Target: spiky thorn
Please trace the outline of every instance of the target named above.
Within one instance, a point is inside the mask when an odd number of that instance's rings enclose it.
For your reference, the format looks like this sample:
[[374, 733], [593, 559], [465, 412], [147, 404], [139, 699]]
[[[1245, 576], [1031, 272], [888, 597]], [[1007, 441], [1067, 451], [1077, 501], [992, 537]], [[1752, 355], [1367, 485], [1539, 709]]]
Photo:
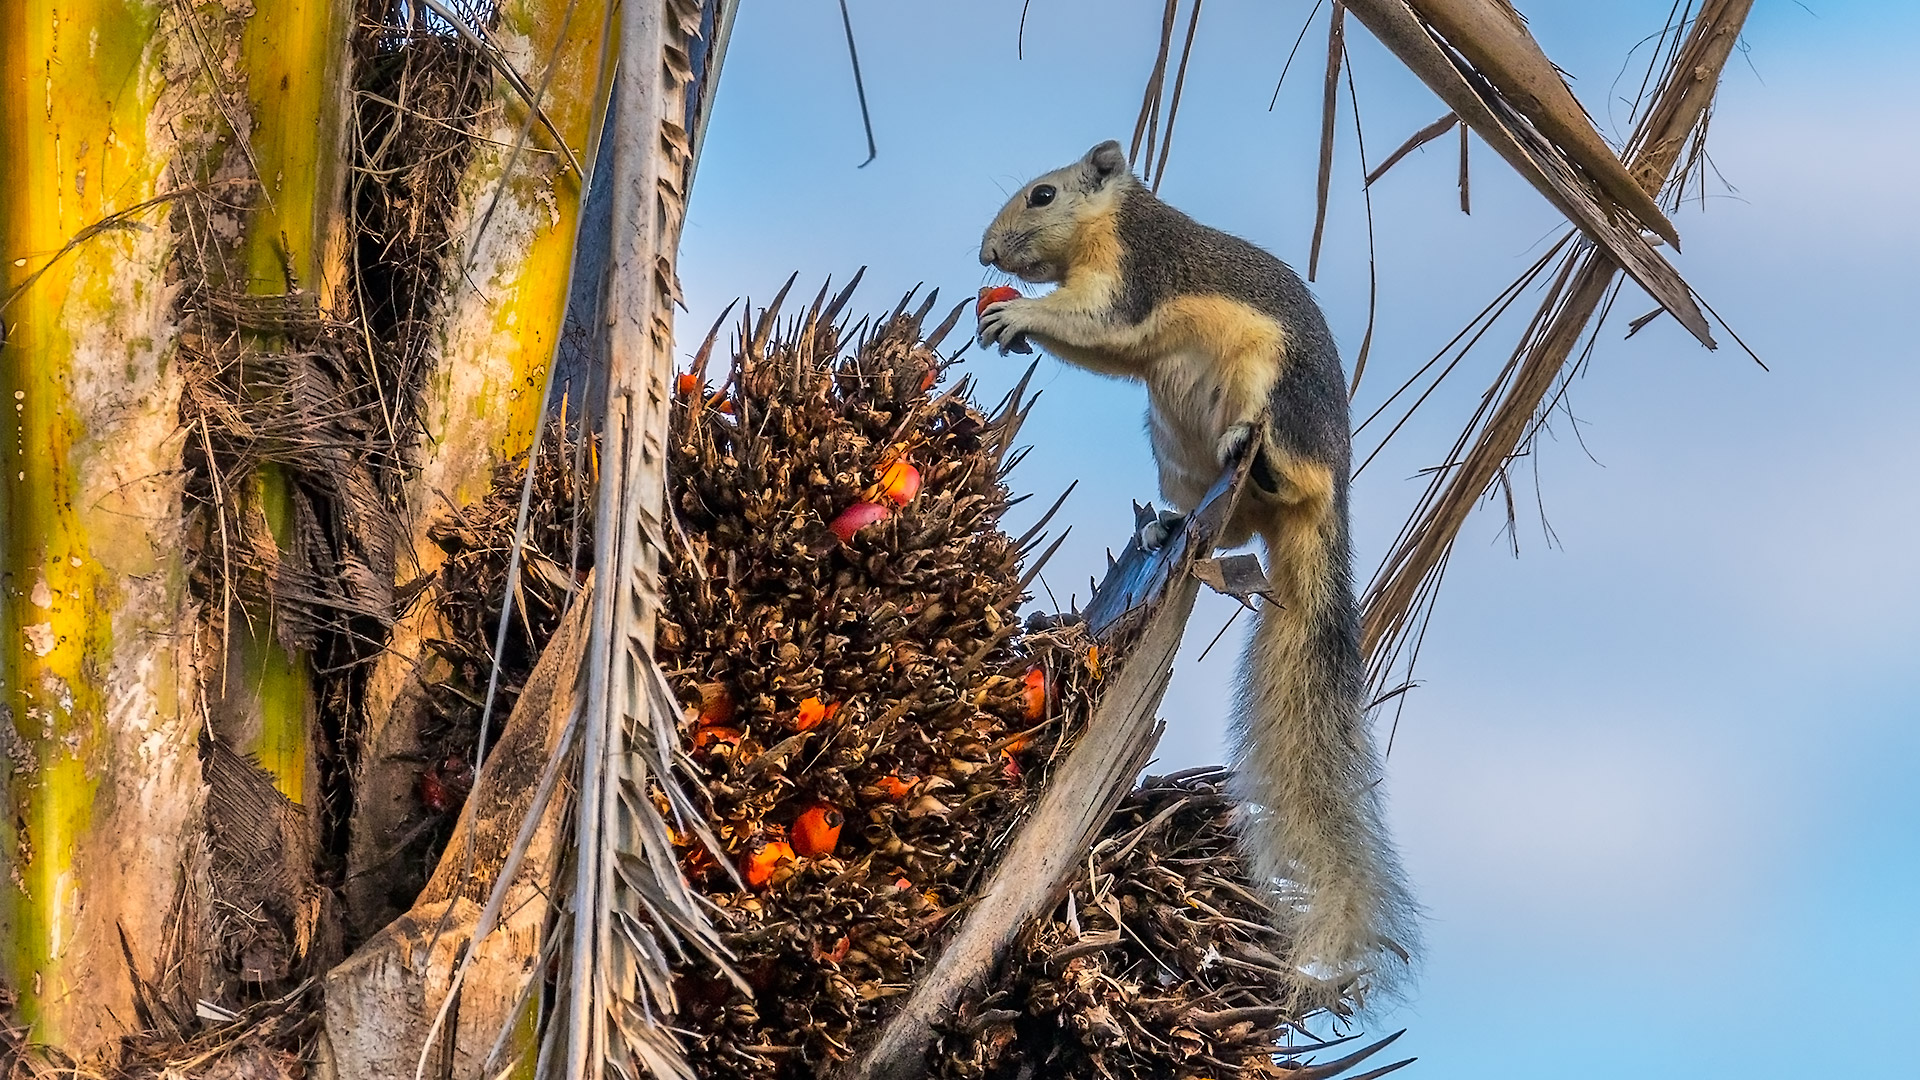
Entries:
[[791, 288], [797, 279], [799, 271], [795, 271], [787, 280], [768, 307], [763, 310], [752, 333], [748, 354], [755, 357], [760, 357], [773, 331], [778, 314]]
[[829, 323], [836, 320], [862, 279], [867, 268], [863, 265], [855, 273], [844, 288], [838, 293], [828, 305], [822, 314], [822, 318]]
[[1035, 524], [1013, 542], [1014, 549], [1024, 551], [1040, 533], [1076, 488], [1079, 480], [1074, 480]]
[[806, 317], [808, 321], [816, 321], [820, 316], [831, 286], [831, 276], [829, 275], [823, 282], [818, 293], [810, 305]]
[[926, 316], [930, 313], [937, 301], [939, 292], [937, 287], [930, 292], [911, 318], [915, 334], [920, 335]]
[[852, 350], [856, 352], [865, 347], [868, 338], [873, 332], [872, 315], [866, 315], [861, 317], [859, 321], [841, 329], [839, 339], [843, 342], [852, 341]]
[[1029, 567], [1019, 581], [1015, 591], [1019, 593], [1025, 593], [1027, 588], [1061, 546], [1071, 531], [1070, 525]]
[[1010, 421], [998, 436], [999, 440], [998, 452], [1003, 462], [1001, 469], [1003, 475], [1017, 465], [1023, 454], [1009, 462], [1006, 457], [1008, 451], [1041, 395], [1037, 391], [1019, 412], [1010, 418]]
[[925, 282], [919, 282], [902, 297], [894, 310], [888, 317], [886, 322], [890, 323], [904, 314], [908, 305], [917, 294], [920, 288], [924, 287]]
[[[1395, 1041], [1406, 1032], [1402, 1030], [1339, 1059], [1321, 1064], [1296, 1066], [1286, 1071], [1287, 1080], [1330, 1080], [1351, 1067], [1358, 1064]], [[1411, 1063], [1415, 1059], [1407, 1059], [1348, 1080], [1372, 1080]]]
[[1409, 1058], [1345, 1079], [1346, 1080], [1376, 1080], [1413, 1063], [1418, 1058]]
[[928, 350], [937, 350], [947, 336], [957, 325], [962, 313], [972, 301], [968, 299], [962, 299], [945, 318], [923, 341]]
[[988, 424], [999, 425], [1018, 407], [1022, 395], [1037, 367], [1038, 360], [1032, 362], [1015, 387], [1008, 391], [989, 414]]
[[[691, 395], [687, 412], [687, 429], [690, 436], [695, 432], [707, 398], [704, 387], [704, 375], [719, 333], [728, 316], [740, 301], [736, 297], [715, 320], [693, 358], [690, 369], [700, 384]], [[734, 371], [730, 364], [726, 381], [722, 384], [721, 393], [733, 380]]]
[[1005, 464], [1006, 456], [1014, 440], [1039, 396], [1038, 392], [1023, 401], [1026, 389], [1039, 364], [1036, 360], [1029, 367], [1015, 386], [995, 409], [990, 422], [994, 429], [993, 437], [996, 457], [1003, 462], [1001, 469], [1003, 475], [1011, 466]]

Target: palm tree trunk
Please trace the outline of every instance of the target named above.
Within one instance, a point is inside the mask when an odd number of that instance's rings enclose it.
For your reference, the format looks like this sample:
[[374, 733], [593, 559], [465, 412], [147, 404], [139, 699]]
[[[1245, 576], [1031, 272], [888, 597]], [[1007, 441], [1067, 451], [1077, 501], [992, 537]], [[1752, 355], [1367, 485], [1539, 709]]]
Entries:
[[[451, 506], [468, 506], [484, 494], [497, 466], [527, 451], [541, 422], [542, 389], [563, 333], [570, 270], [585, 183], [504, 76], [494, 79], [494, 100], [501, 104], [458, 185], [462, 207], [452, 227], [462, 239], [447, 257], [446, 290], [435, 324], [422, 411], [426, 432], [419, 448], [419, 471], [407, 484], [405, 498], [409, 534], [402, 542], [403, 576], [433, 574], [444, 560], [427, 527]], [[366, 723], [348, 858], [348, 910], [353, 930], [368, 935], [401, 913], [394, 900], [391, 864], [420, 809], [414, 793], [430, 684], [447, 676], [426, 643], [446, 633], [431, 594], [398, 621], [370, 676], [363, 708]], [[541, 111], [580, 162], [591, 162], [612, 76], [603, 41], [610, 9], [606, 0], [512, 0], [502, 5], [490, 39], [537, 93]], [[502, 709], [490, 719], [496, 734], [506, 715]]]
[[162, 953], [168, 915], [196, 857], [200, 823], [199, 678], [183, 555], [181, 377], [171, 349], [176, 336], [166, 272], [178, 240], [166, 213], [212, 120], [213, 102], [182, 46], [175, 8], [118, 0], [23, 0], [0, 11], [0, 318], [0, 398], [9, 406], [0, 482], [0, 585], [0, 737], [9, 760], [0, 854], [9, 871], [0, 883], [0, 978], [15, 993], [31, 1039], [80, 1057], [101, 1046], [135, 1013], [126, 952], [146, 963]]

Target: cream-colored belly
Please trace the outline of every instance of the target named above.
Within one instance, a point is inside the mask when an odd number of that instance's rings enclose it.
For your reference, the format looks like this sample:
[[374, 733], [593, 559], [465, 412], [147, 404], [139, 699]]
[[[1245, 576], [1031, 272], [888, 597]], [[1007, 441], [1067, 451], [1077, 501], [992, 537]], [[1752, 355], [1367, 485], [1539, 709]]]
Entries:
[[1200, 350], [1159, 357], [1148, 374], [1150, 435], [1159, 471], [1161, 494], [1183, 513], [1194, 508], [1219, 474], [1218, 443], [1228, 427], [1258, 419], [1278, 374], [1278, 357], [1263, 363], [1231, 364]]

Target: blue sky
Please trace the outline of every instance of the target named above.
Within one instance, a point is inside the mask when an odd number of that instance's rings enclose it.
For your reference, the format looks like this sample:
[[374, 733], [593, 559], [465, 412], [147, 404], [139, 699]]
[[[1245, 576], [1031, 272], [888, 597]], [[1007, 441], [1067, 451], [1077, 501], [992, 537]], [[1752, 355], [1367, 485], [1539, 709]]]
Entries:
[[[1910, 60], [1920, 17], [1907, 3], [1760, 3], [1721, 94], [1710, 151], [1729, 183], [1676, 217], [1686, 248], [1677, 265], [1773, 368], [1768, 374], [1729, 346], [1708, 354], [1665, 319], [1628, 341], [1614, 324], [1569, 398], [1579, 434], [1563, 418], [1534, 459], [1552, 543], [1523, 503], [1516, 560], [1491, 509], [1470, 520], [1458, 546], [1389, 765], [1393, 821], [1429, 921], [1425, 975], [1413, 999], [1375, 1025], [1411, 1028], [1402, 1042], [1423, 1077], [1518, 1077], [1900, 1075], [1920, 997], [1920, 682], [1920, 560], [1915, 557], [1919, 382], [1909, 324], [1920, 287], [1914, 172], [1920, 167], [1920, 71]], [[863, 170], [864, 147], [834, 3], [747, 3], [737, 27], [686, 229], [682, 271], [694, 334], [737, 294], [766, 299], [794, 269], [806, 283], [868, 267], [865, 306], [878, 309], [923, 280], [956, 301], [987, 281], [975, 258], [980, 231], [1011, 189], [1107, 137], [1128, 137], [1158, 31], [1158, 0], [1032, 0], [1023, 61], [1014, 56], [1019, 0], [933, 5], [851, 0], [881, 156]], [[1302, 266], [1311, 228], [1322, 30], [1267, 112], [1280, 62], [1311, 4], [1216, 0], [1206, 5], [1163, 197]], [[1382, 315], [1356, 410], [1362, 416], [1537, 255], [1556, 215], [1476, 143], [1473, 216], [1458, 213], [1453, 143], [1443, 139], [1374, 186]], [[1081, 480], [1063, 515], [1074, 531], [1045, 576], [1063, 601], [1096, 574], [1129, 528], [1129, 500], [1155, 494], [1139, 389], [1047, 362], [1017, 488], [1049, 496]], [[1509, 326], [1362, 477], [1355, 490], [1359, 567], [1364, 580], [1515, 333]], [[1591, 5], [1521, 1], [1535, 32], [1610, 137], [1625, 133], [1619, 76], [1630, 50], [1665, 19], [1668, 0]], [[1231, 611], [1218, 600], [1202, 603], [1164, 710], [1171, 727], [1159, 758], [1166, 769], [1221, 760], [1226, 701], [1243, 623], [1202, 663], [1195, 656]], [[1349, 362], [1366, 320], [1366, 236], [1345, 101], [1331, 221], [1317, 290]], [[1349, 39], [1371, 161], [1446, 110], [1356, 27]], [[981, 354], [968, 365], [994, 395], [1020, 366]], [[1652, 305], [1623, 297], [1628, 318]]]

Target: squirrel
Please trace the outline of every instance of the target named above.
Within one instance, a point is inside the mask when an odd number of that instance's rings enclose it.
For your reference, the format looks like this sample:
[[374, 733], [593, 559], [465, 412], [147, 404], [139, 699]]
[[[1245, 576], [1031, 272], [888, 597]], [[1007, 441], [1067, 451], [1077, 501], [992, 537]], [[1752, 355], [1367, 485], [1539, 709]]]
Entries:
[[[1226, 463], [1237, 460], [1257, 430], [1265, 433], [1249, 472], [1251, 482], [1221, 542], [1231, 548], [1259, 534], [1269, 557], [1269, 588], [1245, 653], [1232, 732], [1237, 792], [1243, 803], [1239, 840], [1255, 880], [1275, 890], [1277, 921], [1291, 942], [1289, 994], [1306, 1006], [1333, 1007], [1340, 996], [1387, 996], [1401, 989], [1417, 948], [1417, 914], [1385, 827], [1378, 789], [1383, 773], [1366, 725], [1366, 684], [1351, 566], [1348, 498], [1351, 452], [1347, 391], [1337, 350], [1324, 317], [1303, 281], [1283, 261], [1247, 241], [1201, 224], [1160, 200], [1132, 175], [1118, 141], [1106, 141], [1072, 164], [1033, 179], [1009, 200], [983, 235], [980, 262], [1030, 282], [1058, 284], [1044, 295], [992, 302], [980, 312], [978, 339], [983, 346], [1023, 351], [1027, 338], [1062, 360], [1098, 373], [1144, 381], [1149, 391], [1148, 427], [1162, 494], [1183, 514], [1197, 506]], [[1181, 518], [1171, 514], [1141, 529], [1144, 547], [1162, 543]]]

